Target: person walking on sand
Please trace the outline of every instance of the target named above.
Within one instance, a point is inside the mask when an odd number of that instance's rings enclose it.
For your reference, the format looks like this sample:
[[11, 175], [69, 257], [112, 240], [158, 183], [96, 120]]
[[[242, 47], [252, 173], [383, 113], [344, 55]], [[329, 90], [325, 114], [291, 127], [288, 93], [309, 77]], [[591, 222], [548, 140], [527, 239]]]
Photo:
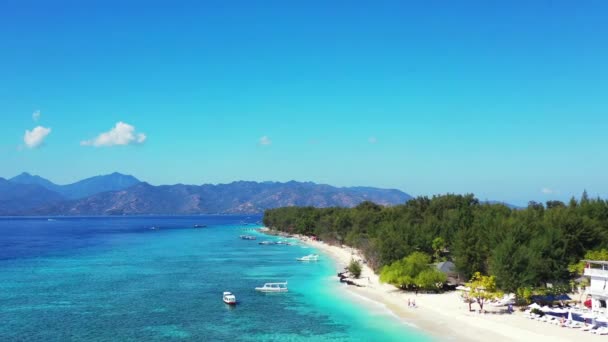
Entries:
[[411, 307], [411, 300], [412, 299], [408, 298], [408, 307]]

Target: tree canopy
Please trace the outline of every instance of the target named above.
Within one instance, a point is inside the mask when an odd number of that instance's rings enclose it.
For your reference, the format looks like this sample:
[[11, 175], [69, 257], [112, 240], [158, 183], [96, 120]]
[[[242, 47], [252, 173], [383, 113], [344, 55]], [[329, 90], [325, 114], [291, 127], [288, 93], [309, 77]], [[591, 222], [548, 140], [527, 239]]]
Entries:
[[416, 290], [420, 289], [425, 290], [436, 290], [440, 289], [446, 280], [446, 276], [431, 265], [431, 257], [425, 253], [419, 252], [414, 252], [408, 256], [389, 265], [383, 267], [380, 274], [380, 281], [392, 284], [403, 289]]
[[389, 265], [390, 281], [409, 286], [415, 283], [411, 274], [402, 271], [404, 259], [416, 252], [425, 253], [428, 263], [449, 259], [453, 261], [458, 269], [467, 279], [477, 272], [494, 277], [498, 288], [510, 292], [527, 287], [537, 288], [549, 283], [555, 284], [566, 283], [576, 276], [576, 270], [567, 266], [577, 264], [590, 251], [608, 249], [608, 203], [601, 199], [593, 199], [584, 194], [579, 202], [574, 198], [567, 203], [551, 201], [545, 204], [532, 202], [525, 208], [511, 208], [501, 204], [482, 203], [472, 195], [448, 195], [430, 197], [423, 196], [412, 199], [403, 205], [384, 207], [367, 201], [353, 208], [331, 208], [289, 207], [266, 210], [263, 221], [266, 226], [287, 232], [316, 236], [329, 243], [346, 244], [361, 250], [370, 266], [379, 271]]
[[348, 270], [351, 275], [355, 278], [359, 278], [361, 275], [362, 271], [362, 267], [359, 261], [352, 259], [349, 264], [348, 266]]
[[483, 307], [486, 301], [498, 298], [503, 295], [498, 289], [496, 283], [496, 278], [493, 276], [486, 276], [476, 271], [472, 276], [470, 280], [466, 285], [470, 290], [468, 294], [469, 298], [474, 299], [479, 305], [481, 310], [483, 310]]

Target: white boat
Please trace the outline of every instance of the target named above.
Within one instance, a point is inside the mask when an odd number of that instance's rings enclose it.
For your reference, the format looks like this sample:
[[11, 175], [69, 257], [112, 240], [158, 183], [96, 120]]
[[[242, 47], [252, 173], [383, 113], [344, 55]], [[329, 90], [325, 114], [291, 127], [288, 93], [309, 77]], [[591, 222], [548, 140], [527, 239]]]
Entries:
[[258, 243], [261, 245], [275, 245], [278, 243], [271, 241], [263, 241]]
[[255, 236], [247, 235], [240, 235], [240, 238], [244, 240], [256, 240], [256, 237]]
[[256, 291], [265, 292], [288, 292], [287, 283], [288, 282], [283, 282], [279, 283], [266, 283], [261, 287], [256, 287], [255, 289]]
[[319, 257], [319, 255], [315, 254], [311, 254], [300, 258], [297, 258], [298, 261], [318, 261]]
[[229, 305], [236, 305], [236, 299], [235, 295], [230, 292], [223, 292], [223, 302]]

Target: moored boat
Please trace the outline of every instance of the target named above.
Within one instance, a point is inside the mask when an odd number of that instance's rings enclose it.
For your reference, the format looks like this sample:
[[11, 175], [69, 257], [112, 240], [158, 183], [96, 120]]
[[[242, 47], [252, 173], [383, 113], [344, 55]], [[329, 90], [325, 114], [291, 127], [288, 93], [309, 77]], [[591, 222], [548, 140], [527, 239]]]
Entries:
[[247, 235], [240, 235], [239, 237], [244, 240], [256, 240], [256, 237], [255, 236]]
[[271, 241], [270, 241], [263, 241], [258, 243], [261, 245], [274, 245], [278, 243]]
[[277, 283], [266, 283], [261, 287], [256, 287], [255, 289], [256, 291], [265, 292], [288, 292], [287, 283], [288, 282], [281, 282]]
[[298, 261], [318, 261], [319, 257], [319, 255], [315, 254], [311, 254], [300, 258], [297, 258]]
[[236, 305], [236, 299], [235, 295], [230, 292], [226, 291], [227, 292], [223, 292], [223, 302], [229, 305]]
[[296, 244], [293, 243], [288, 241], [282, 240], [280, 240], [275, 243], [275, 244], [279, 245], [283, 245], [292, 246]]

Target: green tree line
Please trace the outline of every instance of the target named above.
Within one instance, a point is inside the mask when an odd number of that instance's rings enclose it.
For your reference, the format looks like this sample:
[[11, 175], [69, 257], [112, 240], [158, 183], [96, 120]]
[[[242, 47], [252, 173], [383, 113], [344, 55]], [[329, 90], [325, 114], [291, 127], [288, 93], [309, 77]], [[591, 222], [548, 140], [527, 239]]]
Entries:
[[[402, 205], [385, 207], [369, 202], [364, 202], [353, 208], [288, 207], [266, 210], [263, 221], [265, 225], [285, 232], [316, 236], [329, 243], [350, 245], [361, 250], [370, 266], [377, 270], [400, 261], [416, 252], [433, 257], [434, 261], [451, 259], [463, 275], [470, 277], [477, 272], [495, 277], [498, 288], [504, 291], [513, 292], [526, 287], [543, 287], [546, 283], [563, 284], [576, 276], [575, 268], [568, 266], [578, 263], [588, 252], [608, 248], [608, 202], [601, 199], [589, 199], [585, 191], [579, 201], [573, 198], [567, 203], [552, 200], [545, 204], [530, 202], [527, 208], [513, 209], [501, 204], [482, 203], [472, 195], [459, 195], [451, 194], [429, 197], [417, 197]], [[394, 274], [395, 279], [409, 279]]]

